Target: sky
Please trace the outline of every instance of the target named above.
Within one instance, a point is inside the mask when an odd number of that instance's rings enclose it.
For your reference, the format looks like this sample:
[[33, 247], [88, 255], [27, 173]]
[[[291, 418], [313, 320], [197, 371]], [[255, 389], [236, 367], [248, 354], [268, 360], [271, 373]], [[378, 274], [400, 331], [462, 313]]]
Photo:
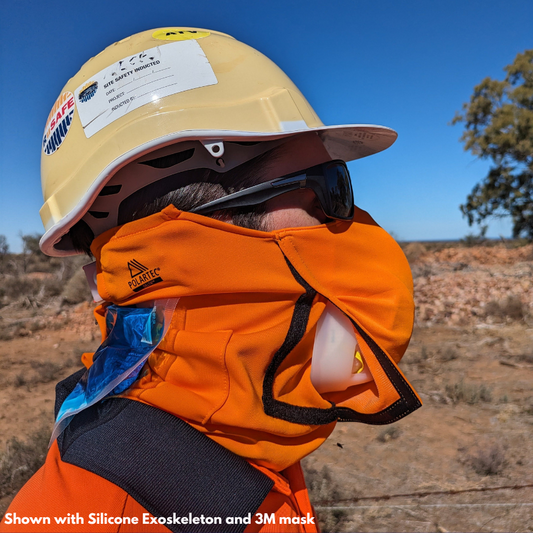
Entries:
[[[222, 31], [261, 51], [281, 67], [300, 89], [325, 124], [369, 123], [388, 126], [400, 133], [397, 141], [389, 150], [349, 164], [357, 204], [400, 241], [459, 239], [479, 229], [468, 226], [459, 209], [474, 185], [485, 177], [491, 164], [464, 151], [460, 140], [462, 125], [449, 125], [456, 112], [468, 101], [475, 85], [487, 76], [503, 80], [504, 69], [520, 52], [533, 47], [533, 2], [529, 0], [435, 0], [375, 0], [371, 2], [359, 0], [215, 0], [141, 2], [134, 0], [75, 2], [59, 0], [0, 0], [0, 234], [6, 235], [12, 251], [21, 251], [20, 234], [43, 233], [39, 210], [43, 202], [40, 184], [41, 139], [48, 114], [67, 81], [79, 70], [83, 63], [112, 43], [137, 32], [158, 27], [181, 26], [199, 27]], [[490, 222], [488, 237], [510, 236], [512, 227], [506, 219]]]

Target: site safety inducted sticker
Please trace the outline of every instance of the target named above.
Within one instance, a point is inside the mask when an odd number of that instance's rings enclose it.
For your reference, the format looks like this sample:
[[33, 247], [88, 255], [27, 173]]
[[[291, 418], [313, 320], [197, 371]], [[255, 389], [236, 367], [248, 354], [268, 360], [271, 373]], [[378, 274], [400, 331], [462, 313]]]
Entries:
[[66, 91], [57, 99], [48, 117], [46, 124], [42, 142], [43, 151], [46, 155], [50, 155], [56, 151], [62, 143], [66, 136], [70, 128], [74, 114], [75, 104], [74, 96], [71, 92]]
[[75, 92], [78, 113], [87, 139], [116, 120], [144, 105], [155, 102], [161, 98], [185, 91], [218, 83], [217, 79], [209, 62], [202, 49], [196, 40], [191, 39], [162, 45], [125, 58], [101, 71], [78, 87]]

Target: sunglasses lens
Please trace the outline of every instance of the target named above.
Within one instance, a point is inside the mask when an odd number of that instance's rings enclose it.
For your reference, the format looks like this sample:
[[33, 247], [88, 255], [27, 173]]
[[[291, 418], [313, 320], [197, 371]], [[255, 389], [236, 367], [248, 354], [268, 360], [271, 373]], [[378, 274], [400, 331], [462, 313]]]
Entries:
[[338, 163], [332, 163], [326, 167], [325, 171], [327, 187], [328, 187], [332, 211], [331, 216], [343, 219], [350, 219], [353, 215], [353, 194], [351, 180], [346, 166]]

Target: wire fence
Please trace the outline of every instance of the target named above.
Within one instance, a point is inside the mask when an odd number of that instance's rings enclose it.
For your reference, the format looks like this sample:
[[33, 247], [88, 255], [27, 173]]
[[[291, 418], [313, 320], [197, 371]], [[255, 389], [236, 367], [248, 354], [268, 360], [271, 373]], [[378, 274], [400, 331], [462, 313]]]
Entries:
[[[464, 489], [453, 489], [437, 491], [430, 491], [384, 495], [354, 497], [345, 499], [333, 500], [325, 500], [313, 502], [315, 509], [323, 510], [344, 509], [354, 509], [375, 508], [375, 505], [354, 505], [344, 506], [338, 504], [347, 503], [355, 504], [362, 501], [387, 501], [396, 498], [420, 498], [430, 496], [454, 495], [459, 494], [470, 493], [491, 492], [505, 490], [516, 490], [529, 488], [533, 488], [533, 483], [529, 484], [515, 485], [506, 485], [494, 487], [475, 487]], [[395, 504], [379, 507], [409, 508], [410, 507], [422, 508], [427, 507], [462, 507], [485, 506], [533, 506], [533, 503], [490, 503], [465, 503], [461, 504], [457, 503], [431, 504]]]
[[[441, 504], [402, 504], [380, 505], [379, 508], [407, 509], [412, 508], [416, 509], [427, 508], [442, 508], [455, 507], [459, 508], [486, 507], [533, 507], [533, 503], [522, 503], [518, 502], [514, 503], [490, 503], [472, 503], [471, 504], [465, 503], [461, 504], [457, 503]], [[314, 508], [318, 510], [351, 510], [376, 509], [377, 505], [366, 505], [358, 506], [360, 505], [342, 506], [324, 506], [314, 505]]]

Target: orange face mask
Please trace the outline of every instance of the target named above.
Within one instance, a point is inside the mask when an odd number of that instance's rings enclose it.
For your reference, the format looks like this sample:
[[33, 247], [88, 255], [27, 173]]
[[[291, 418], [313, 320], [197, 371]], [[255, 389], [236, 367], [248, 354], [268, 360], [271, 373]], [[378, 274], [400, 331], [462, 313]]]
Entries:
[[[149, 359], [142, 376], [124, 395], [148, 403], [182, 418], [230, 450], [261, 465], [281, 471], [318, 447], [327, 438], [338, 420], [382, 424], [399, 419], [422, 405], [396, 365], [406, 349], [412, 331], [414, 312], [412, 281], [407, 261], [395, 241], [364, 212], [356, 208], [353, 222], [337, 221], [324, 225], [267, 232], [250, 230], [168, 207], [162, 212], [109, 231], [95, 239], [91, 248], [97, 260], [97, 288], [105, 300], [121, 305], [133, 305], [165, 298], [180, 298], [166, 337]], [[310, 368], [316, 325], [329, 300], [349, 317], [355, 328], [358, 344], [374, 380], [342, 391], [320, 395], [310, 381]], [[100, 324], [105, 311], [103, 306], [96, 311]]]

